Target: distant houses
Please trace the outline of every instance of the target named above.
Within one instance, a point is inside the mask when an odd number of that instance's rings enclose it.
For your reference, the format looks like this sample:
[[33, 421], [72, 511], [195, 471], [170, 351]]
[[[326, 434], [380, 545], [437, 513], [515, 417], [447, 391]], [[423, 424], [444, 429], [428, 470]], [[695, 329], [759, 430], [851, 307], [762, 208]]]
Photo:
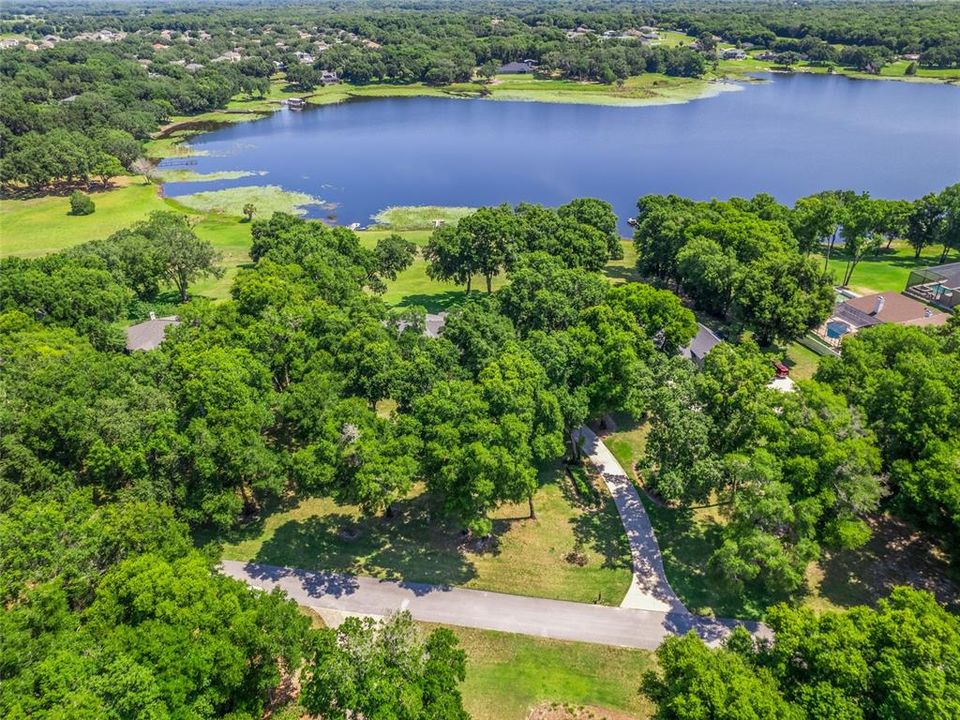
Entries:
[[[439, 338], [442, 330], [445, 324], [447, 312], [434, 313], [427, 313], [424, 317], [423, 334], [427, 337], [435, 339]], [[397, 323], [397, 331], [401, 333], [408, 328], [413, 327], [413, 323], [406, 320], [402, 320]]]
[[217, 57], [213, 58], [211, 62], [228, 62], [232, 63], [239, 62], [243, 57], [241, 53], [235, 50], [225, 52]]
[[523, 61], [506, 63], [500, 66], [498, 70], [498, 74], [528, 74], [536, 72], [537, 68], [537, 64], [536, 61], [530, 60], [525, 60]]
[[742, 60], [748, 58], [747, 53], [743, 49], [737, 48], [729, 48], [722, 50], [721, 55], [722, 59], [729, 60]]
[[603, 32], [598, 35], [596, 31], [590, 28], [583, 26], [579, 26], [575, 28], [565, 30], [565, 37], [569, 40], [574, 40], [590, 36], [594, 36], [606, 40], [631, 40], [645, 42], [651, 42], [659, 40], [661, 36], [657, 28], [650, 26], [642, 26], [638, 28], [630, 28], [622, 31], [614, 30], [608, 30]]

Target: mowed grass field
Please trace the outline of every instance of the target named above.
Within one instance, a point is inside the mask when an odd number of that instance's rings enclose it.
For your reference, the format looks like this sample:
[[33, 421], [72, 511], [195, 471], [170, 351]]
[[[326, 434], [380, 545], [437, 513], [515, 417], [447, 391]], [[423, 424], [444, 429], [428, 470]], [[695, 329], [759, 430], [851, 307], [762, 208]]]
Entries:
[[191, 289], [193, 294], [219, 299], [228, 296], [230, 285], [238, 267], [249, 262], [250, 226], [239, 217], [194, 211], [173, 200], [161, 198], [158, 186], [139, 178], [124, 178], [119, 187], [107, 191], [91, 193], [96, 205], [96, 212], [87, 216], [68, 215], [69, 201], [68, 197], [54, 196], [24, 200], [0, 200], [0, 257], [13, 256], [34, 257], [63, 250], [89, 241], [106, 238], [113, 233], [145, 219], [154, 211], [172, 211], [188, 215], [194, 223], [194, 229], [198, 236], [211, 242], [223, 255], [224, 277], [203, 279], [194, 284]]
[[655, 667], [655, 657], [648, 651], [552, 640], [503, 633], [452, 627], [468, 657], [467, 677], [462, 689], [464, 705], [474, 720], [525, 720], [533, 707], [553, 704], [589, 707], [596, 720], [606, 717], [604, 711], [617, 712], [617, 720], [627, 717], [642, 720], [651, 717], [654, 706], [638, 692], [643, 673]]
[[[862, 259], [853, 272], [849, 285], [851, 290], [860, 294], [868, 294], [882, 292], [900, 292], [905, 289], [911, 270], [917, 267], [924, 267], [938, 264], [943, 248], [939, 245], [929, 246], [924, 249], [919, 259], [915, 258], [915, 251], [907, 242], [900, 240], [894, 242], [889, 250], [884, 249], [878, 254], [870, 254]], [[827, 266], [838, 285], [842, 280], [847, 261], [842, 255], [842, 248], [836, 249]], [[953, 252], [948, 254], [946, 263], [958, 259], [958, 253]]]
[[13, 199], [0, 200], [0, 256], [14, 255], [32, 257], [58, 251], [87, 241], [104, 238], [147, 217], [151, 211], [172, 209], [159, 195], [158, 187], [141, 178], [123, 178], [120, 186], [110, 190], [90, 193], [96, 205], [96, 212], [86, 216], [69, 215], [69, 196], [49, 196], [25, 200]]
[[[503, 506], [494, 512], [494, 543], [484, 546], [466, 540], [457, 524], [431, 514], [432, 505], [421, 486], [396, 505], [394, 517], [363, 517], [356, 506], [338, 504], [330, 498], [305, 498], [292, 507], [267, 514], [261, 522], [224, 537], [223, 558], [318, 570], [322, 569], [378, 577], [575, 601], [618, 605], [630, 583], [630, 552], [615, 508], [609, 498], [596, 510], [581, 506], [559, 467], [550, 467], [542, 473], [542, 483], [535, 496], [536, 519], [529, 519], [527, 503]], [[567, 561], [567, 556], [576, 549], [587, 561], [582, 565]]]

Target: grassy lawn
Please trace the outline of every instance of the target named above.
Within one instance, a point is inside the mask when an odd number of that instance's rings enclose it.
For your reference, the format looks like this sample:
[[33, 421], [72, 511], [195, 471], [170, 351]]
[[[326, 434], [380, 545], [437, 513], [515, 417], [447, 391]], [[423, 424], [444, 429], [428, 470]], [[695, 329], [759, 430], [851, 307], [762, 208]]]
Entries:
[[199, 213], [183, 206], [177, 201], [161, 198], [157, 186], [138, 179], [123, 178], [121, 186], [108, 191], [92, 193], [97, 209], [92, 215], [75, 217], [67, 214], [69, 202], [65, 196], [49, 196], [27, 200], [3, 200], [0, 204], [0, 256], [14, 255], [32, 257], [63, 250], [88, 241], [106, 238], [111, 234], [146, 218], [150, 212], [161, 210], [180, 212], [190, 215], [196, 220], [195, 230], [198, 236], [211, 242], [223, 255], [223, 263], [226, 268], [225, 277], [200, 280], [191, 287], [191, 294], [217, 298], [226, 297], [237, 267], [249, 261], [250, 224], [240, 222], [239, 217]]
[[635, 467], [643, 458], [646, 442], [650, 427], [647, 423], [637, 423], [624, 413], [620, 413], [614, 419], [617, 424], [617, 431], [602, 438], [604, 442], [630, 477], [637, 479]]
[[792, 342], [786, 349], [785, 358], [785, 363], [790, 369], [790, 376], [795, 380], [800, 380], [811, 379], [817, 370], [821, 356], [808, 348], [796, 342]]
[[[943, 69], [918, 67], [915, 76], [906, 75], [906, 69], [910, 65], [910, 61], [898, 60], [883, 67], [879, 74], [866, 73], [849, 67], [833, 66], [832, 73], [856, 79], [889, 80], [928, 83], [942, 83], [960, 80], [960, 70], [955, 68]], [[812, 64], [806, 61], [799, 62], [788, 71], [781, 67], [776, 66], [770, 61], [760, 60], [755, 56], [762, 52], [758, 50], [750, 54], [745, 60], [718, 60], [714, 75], [719, 76], [736, 76], [758, 72], [797, 72], [817, 74], [828, 74], [831, 69], [828, 65]]]
[[[615, 713], [616, 720], [645, 720], [652, 715], [653, 705], [638, 693], [642, 674], [655, 666], [655, 657], [651, 651], [554, 640], [521, 635], [459, 627], [448, 627], [458, 638], [467, 656], [467, 674], [465, 682], [460, 686], [464, 706], [473, 720], [526, 720], [533, 708], [556, 704], [573, 708], [585, 707], [594, 713], [588, 717], [600, 720]], [[273, 716], [280, 720], [300, 720], [307, 715], [299, 703], [292, 703]], [[440, 626], [421, 622], [422, 629], [427, 633]], [[324, 624], [315, 621], [314, 627]]]
[[156, 210], [169, 210], [170, 206], [159, 196], [157, 187], [140, 178], [128, 179], [119, 179], [121, 186], [110, 190], [90, 193], [97, 207], [93, 214], [85, 216], [69, 216], [69, 197], [54, 195], [24, 200], [5, 199], [0, 202], [0, 255], [37, 256], [61, 250], [87, 241], [104, 238], [116, 231], [146, 218], [149, 213]]
[[[915, 251], [904, 241], [895, 241], [889, 250], [881, 250], [879, 255], [870, 254], [861, 261], [854, 270], [848, 287], [856, 293], [866, 294], [904, 290], [911, 270], [917, 267], [934, 265], [938, 264], [942, 249], [939, 245], [925, 248], [919, 260], [915, 259]], [[842, 257], [842, 248], [837, 248], [829, 262], [829, 268], [838, 284], [842, 279], [847, 261]], [[947, 257], [947, 263], [956, 258], [954, 252]]]
[[653, 43], [667, 47], [677, 47], [683, 45], [690, 45], [697, 39], [682, 32], [663, 30], [659, 30], [660, 39]]
[[[396, 281], [388, 283], [388, 289], [382, 297], [385, 303], [392, 307], [403, 307], [422, 306], [429, 312], [442, 312], [463, 303], [466, 297], [464, 285], [431, 280], [426, 274], [427, 262], [421, 257], [417, 257], [411, 267], [399, 274]], [[485, 279], [481, 276], [474, 276], [472, 286], [472, 292], [485, 292]], [[506, 279], [501, 275], [494, 278], [492, 286], [494, 290], [505, 285]]]
[[621, 240], [621, 245], [623, 249], [623, 258], [619, 260], [610, 260], [607, 265], [605, 273], [610, 281], [615, 284], [620, 284], [626, 282], [633, 282], [642, 280], [636, 269], [636, 265], [638, 254], [634, 244], [632, 240]]
[[[529, 519], [526, 504], [504, 506], [493, 514], [495, 542], [484, 548], [466, 544], [458, 526], [432, 514], [426, 493], [415, 493], [397, 504], [395, 518], [363, 518], [355, 506], [340, 505], [327, 498], [304, 499], [292, 508], [279, 510], [258, 523], [227, 538], [223, 554], [225, 559], [261, 562], [267, 564], [339, 571], [416, 582], [443, 584], [591, 603], [600, 595], [603, 604], [618, 605], [630, 582], [630, 553], [613, 503], [605, 502], [597, 512], [578, 507], [567, 482], [555, 468], [543, 473], [543, 482], [535, 496], [536, 520]], [[576, 548], [587, 557], [583, 567], [564, 559]]]
[[597, 720], [603, 717], [603, 710], [615, 711], [640, 720], [650, 717], [653, 706], [637, 692], [642, 674], [654, 666], [654, 656], [647, 651], [551, 640], [512, 634], [452, 627], [468, 657], [467, 679], [462, 686], [464, 705], [474, 720], [525, 720], [533, 707], [546, 703], [593, 706]]
[[[960, 80], [960, 69], [954, 68], [926, 68], [918, 66], [916, 74], [912, 76], [906, 75], [906, 71], [911, 63], [905, 60], [898, 60], [882, 67], [879, 74], [879, 79], [891, 79], [915, 82], [946, 82]], [[852, 77], [867, 79], [878, 79], [877, 75], [860, 72], [852, 69], [844, 68], [837, 71]]]
[[[427, 262], [418, 255], [410, 267], [398, 275], [396, 280], [388, 283], [387, 292], [381, 297], [389, 307], [407, 307], [420, 306], [426, 308], [428, 312], [438, 312], [446, 310], [462, 303], [466, 297], [464, 285], [431, 280], [426, 273]], [[375, 230], [362, 230], [357, 233], [363, 245], [373, 248], [377, 241], [396, 232], [421, 247], [427, 243], [431, 234], [431, 230], [402, 230], [398, 231], [379, 229]], [[474, 276], [472, 284], [472, 292], [485, 292], [485, 279], [481, 276]], [[494, 278], [492, 287], [496, 290], [505, 283], [505, 277], [501, 275]]]
[[286, 83], [281, 74], [274, 76], [267, 92], [263, 98], [241, 94], [234, 97], [227, 105], [227, 111], [268, 112], [277, 109], [282, 101], [294, 97], [303, 97], [303, 93], [293, 88]]

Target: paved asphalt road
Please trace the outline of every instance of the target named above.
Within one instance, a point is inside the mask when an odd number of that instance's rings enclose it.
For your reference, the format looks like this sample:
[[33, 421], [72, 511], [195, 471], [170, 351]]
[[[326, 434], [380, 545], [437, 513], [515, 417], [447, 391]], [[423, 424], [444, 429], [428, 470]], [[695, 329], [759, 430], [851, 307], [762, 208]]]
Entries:
[[414, 583], [389, 581], [325, 572], [313, 572], [233, 561], [223, 561], [220, 572], [267, 591], [279, 587], [298, 604], [318, 610], [326, 609], [365, 615], [384, 616], [396, 611], [408, 610], [416, 620], [525, 634], [555, 639], [579, 641], [615, 646], [655, 649], [665, 637], [694, 629], [711, 644], [718, 642], [735, 623], [705, 620], [683, 612], [660, 612], [619, 607], [611, 607]]

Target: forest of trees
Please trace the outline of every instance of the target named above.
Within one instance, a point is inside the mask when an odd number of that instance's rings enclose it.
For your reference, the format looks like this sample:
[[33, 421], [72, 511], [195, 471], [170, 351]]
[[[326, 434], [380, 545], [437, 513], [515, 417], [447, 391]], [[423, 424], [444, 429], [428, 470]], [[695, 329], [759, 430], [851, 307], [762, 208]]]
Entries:
[[[189, 296], [195, 279], [220, 272], [218, 255], [181, 216], [162, 212], [110, 237], [42, 258], [4, 260], [0, 269], [0, 349], [4, 402], [0, 422], [0, 582], [7, 607], [0, 630], [0, 705], [6, 714], [42, 716], [70, 696], [83, 717], [124, 717], [133, 712], [189, 712], [198, 717], [258, 717], [282, 678], [306, 662], [304, 701], [311, 708], [363, 707], [365, 694], [339, 686], [345, 667], [355, 667], [354, 689], [391, 665], [374, 626], [352, 623], [338, 631], [312, 631], [278, 595], [259, 595], [213, 572], [216, 552], [193, 550], [188, 532], [242, 526], [284, 496], [329, 496], [385, 518], [416, 481], [424, 481], [433, 507], [479, 537], [492, 532], [490, 513], [504, 502], [532, 502], [541, 463], [579, 457], [570, 432], [588, 419], [623, 410], [652, 424], [643, 473], [652, 492], [684, 506], [718, 496], [729, 519], [710, 565], [710, 581], [730, 592], [789, 598], [800, 592], [805, 566], [825, 548], [857, 548], [870, 537], [865, 515], [887, 506], [958, 546], [956, 465], [960, 458], [960, 322], [936, 329], [880, 327], [862, 331], [843, 354], [790, 395], [770, 390], [770, 361], [749, 338], [715, 348], [700, 371], [677, 354], [698, 330], [693, 314], [671, 290], [634, 282], [613, 287], [600, 270], [622, 251], [609, 204], [582, 198], [554, 210], [532, 205], [481, 209], [452, 228], [438, 228], [425, 248], [431, 274], [459, 281], [507, 275], [503, 288], [483, 287], [450, 312], [440, 339], [425, 336], [422, 309], [388, 310], [377, 294], [413, 260], [414, 245], [393, 235], [366, 249], [352, 231], [281, 214], [252, 221], [252, 265], [238, 270], [229, 299], [216, 304]], [[730, 310], [755, 336], [792, 337], [800, 328], [757, 311], [806, 293], [818, 299], [829, 283], [800, 249], [805, 205], [789, 211], [763, 198], [696, 204], [679, 198], [644, 198], [637, 233], [641, 268], [681, 287], [687, 244], [711, 243], [729, 258], [733, 275], [758, 263], [782, 280], [764, 289], [734, 283]], [[397, 631], [413, 664], [440, 684], [413, 679], [388, 699], [423, 692], [422, 718], [463, 718], [457, 688], [464, 660], [449, 633], [421, 636], [401, 617]], [[169, 287], [177, 291], [181, 323], [156, 351], [123, 354], [119, 325]], [[650, 234], [654, 213], [677, 213], [673, 234]], [[765, 649], [757, 660], [743, 659], [744, 676], [768, 662]], [[189, 639], [199, 626], [210, 638], [200, 647]], [[935, 235], [942, 240], [951, 216], [943, 212]], [[183, 676], [181, 657], [189, 657], [197, 673]], [[799, 701], [784, 684], [784, 703]]]
[[960, 714], [960, 619], [939, 606], [930, 594], [898, 587], [874, 609], [857, 607], [845, 612], [816, 612], [779, 606], [769, 611], [767, 621], [774, 637], [769, 641], [756, 641], [739, 628], [717, 649], [711, 649], [694, 634], [667, 639], [657, 651], [659, 669], [644, 676], [642, 690], [656, 705], [655, 720], [685, 720], [705, 718], [716, 720], [744, 720], [762, 718], [773, 720], [882, 720], [948, 720]]

